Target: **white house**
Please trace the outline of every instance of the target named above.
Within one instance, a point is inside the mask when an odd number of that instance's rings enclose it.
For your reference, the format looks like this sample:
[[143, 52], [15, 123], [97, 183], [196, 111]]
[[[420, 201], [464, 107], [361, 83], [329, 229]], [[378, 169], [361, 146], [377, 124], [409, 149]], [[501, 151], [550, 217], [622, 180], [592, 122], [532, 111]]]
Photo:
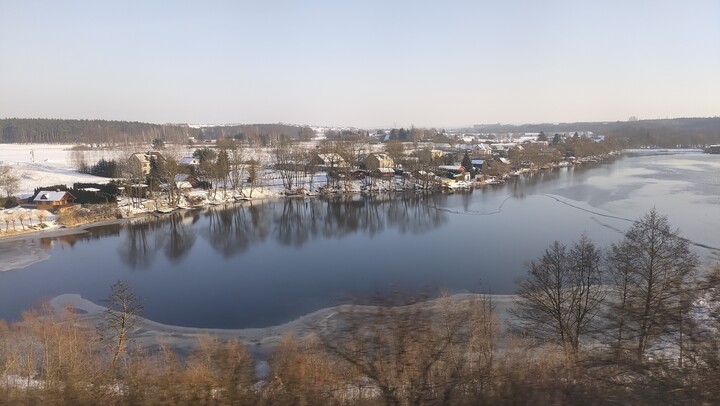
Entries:
[[200, 164], [199, 159], [195, 157], [191, 156], [185, 156], [180, 159], [179, 163], [182, 165], [191, 166], [196, 166]]

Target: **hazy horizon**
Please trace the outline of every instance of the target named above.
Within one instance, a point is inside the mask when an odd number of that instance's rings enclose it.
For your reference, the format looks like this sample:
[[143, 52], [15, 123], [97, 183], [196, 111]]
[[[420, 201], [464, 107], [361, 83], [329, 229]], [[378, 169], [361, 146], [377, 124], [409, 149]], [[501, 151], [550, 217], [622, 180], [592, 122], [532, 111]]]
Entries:
[[[386, 126], [370, 126], [362, 127], [339, 124], [328, 125], [312, 123], [286, 122], [236, 122], [214, 123], [169, 122], [158, 122], [131, 120], [109, 119], [100, 117], [90, 118], [60, 117], [0, 117], [0, 119], [11, 120], [15, 119], [22, 120], [85, 120], [90, 121], [94, 120], [107, 121], [134, 122], [157, 125], [171, 125], [197, 127], [223, 127], [257, 125], [274, 125], [303, 126], [329, 128], [356, 128], [360, 130], [375, 130], [395, 128], [410, 128], [411, 126], [392, 125]], [[594, 123], [599, 123], [606, 124], [620, 122], [630, 122], [635, 120], [626, 120], [570, 121], [547, 122], [493, 123], [478, 123], [462, 125], [448, 126], [414, 126], [420, 128], [429, 128], [454, 130], [455, 129], [469, 129], [475, 126], [518, 126], [516, 127], [529, 126], [566, 125], [571, 124]], [[637, 121], [671, 120], [696, 119], [712, 119], [719, 118], [719, 116], [715, 116], [699, 117], [680, 117], [648, 118], [638, 119]]]
[[453, 128], [495, 123], [513, 124], [626, 121], [631, 115], [641, 119], [719, 116], [720, 110], [720, 2], [708, 1], [585, 2], [581, 1], [511, 2], [454, 1], [440, 3], [413, 1], [348, 3], [331, 1], [197, 2], [65, 2], [0, 0], [0, 14], [6, 17], [0, 27], [0, 117], [99, 119], [181, 124], [278, 123], [369, 128], [416, 127]]

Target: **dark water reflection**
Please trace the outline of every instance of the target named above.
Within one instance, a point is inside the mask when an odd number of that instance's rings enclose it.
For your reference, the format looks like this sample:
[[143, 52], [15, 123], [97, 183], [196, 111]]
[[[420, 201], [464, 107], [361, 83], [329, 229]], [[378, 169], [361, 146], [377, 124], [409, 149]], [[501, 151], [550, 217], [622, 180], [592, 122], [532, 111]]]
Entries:
[[[157, 255], [161, 253], [172, 263], [179, 263], [190, 253], [198, 237], [203, 238], [215, 252], [225, 258], [230, 258], [243, 255], [254, 245], [268, 243], [298, 248], [317, 239], [337, 239], [354, 234], [359, 234], [372, 238], [388, 229], [395, 229], [402, 234], [416, 234], [428, 232], [448, 221], [446, 213], [436, 210], [432, 201], [440, 200], [441, 196], [394, 195], [371, 198], [358, 197], [341, 199], [288, 199], [275, 202], [249, 203], [243, 205], [209, 209], [204, 211], [177, 212], [158, 218], [149, 218], [135, 222], [124, 231], [118, 251], [119, 259], [131, 269], [138, 270], [151, 267]], [[73, 239], [89, 239], [104, 235], [120, 235], [119, 231], [110, 234], [102, 229], [91, 229], [88, 236], [72, 236]]]
[[[698, 155], [624, 158], [610, 164], [547, 171], [514, 179], [509, 183], [464, 194], [425, 196], [394, 195], [376, 199], [357, 197], [331, 200], [313, 199], [289, 199], [178, 213], [128, 224], [91, 228], [86, 234], [37, 239], [31, 243], [48, 251], [50, 258], [16, 271], [0, 272], [0, 317], [13, 320], [24, 309], [45, 298], [64, 293], [77, 293], [96, 302], [107, 296], [111, 284], [119, 279], [129, 280], [143, 300], [147, 317], [164, 323], [208, 327], [242, 327], [274, 325], [345, 300], [397, 289], [412, 291], [427, 290], [514, 292], [515, 280], [525, 272], [525, 262], [540, 255], [550, 241], [572, 242], [584, 231], [602, 247], [618, 240], [630, 223], [607, 216], [637, 218], [655, 205], [690, 239], [715, 247], [720, 246], [720, 176], [720, 158]], [[697, 248], [706, 264], [720, 259], [716, 250]]]

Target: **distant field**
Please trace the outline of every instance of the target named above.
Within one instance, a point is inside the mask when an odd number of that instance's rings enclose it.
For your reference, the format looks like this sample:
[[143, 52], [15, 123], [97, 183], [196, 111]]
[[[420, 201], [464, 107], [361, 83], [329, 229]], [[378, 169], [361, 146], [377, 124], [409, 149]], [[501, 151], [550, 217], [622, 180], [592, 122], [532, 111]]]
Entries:
[[[89, 182], [106, 183], [109, 179], [76, 172], [72, 165], [71, 152], [72, 145], [64, 144], [0, 144], [0, 163], [10, 165], [17, 173], [20, 178], [20, 186], [15, 195], [22, 197], [27, 197], [31, 195], [36, 187], [58, 184], [66, 184], [70, 186], [75, 182]], [[88, 163], [94, 163], [101, 158], [114, 158], [120, 151], [97, 150], [85, 151], [85, 156]]]

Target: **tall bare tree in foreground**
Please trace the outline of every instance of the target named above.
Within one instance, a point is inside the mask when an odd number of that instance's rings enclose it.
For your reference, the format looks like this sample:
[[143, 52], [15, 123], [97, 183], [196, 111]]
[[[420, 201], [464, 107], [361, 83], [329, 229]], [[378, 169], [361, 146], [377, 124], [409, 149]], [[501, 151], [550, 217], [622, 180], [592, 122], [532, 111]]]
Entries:
[[643, 358], [651, 345], [662, 336], [671, 336], [680, 329], [691, 280], [698, 262], [697, 256], [690, 251], [688, 241], [680, 236], [678, 230], [672, 230], [666, 217], [659, 214], [653, 209], [636, 222], [625, 234], [624, 238], [620, 243], [611, 245], [609, 257], [610, 272], [613, 282], [616, 300], [609, 314], [610, 325], [615, 344], [620, 351], [624, 350], [633, 351], [638, 358]]
[[293, 334], [285, 333], [281, 339], [278, 345], [271, 355], [269, 362], [272, 374], [267, 380], [264, 394], [270, 404], [318, 405], [347, 403], [348, 399], [353, 397], [352, 390], [348, 390], [348, 383], [357, 378], [342, 361], [332, 357], [325, 351], [316, 335], [311, 334], [298, 340]]
[[351, 307], [341, 313], [337, 333], [322, 337], [325, 348], [332, 355], [342, 360], [361, 378], [359, 390], [377, 391], [383, 403], [389, 405], [451, 404], [474, 395], [484, 387], [482, 383], [489, 375], [488, 371], [492, 368], [493, 348], [497, 327], [490, 300], [483, 300], [480, 304], [472, 300], [455, 300], [445, 297], [433, 302], [398, 302], [397, 298], [379, 306]]
[[252, 358], [243, 344], [236, 340], [224, 341], [210, 335], [201, 335], [190, 354], [186, 358], [183, 366], [181, 359], [170, 363], [176, 365], [169, 381], [163, 384], [173, 386], [172, 394], [166, 398], [166, 402], [174, 404], [221, 404], [225, 405], [246, 404], [256, 404], [253, 386], [256, 380], [254, 374], [254, 364]]
[[585, 234], [568, 250], [564, 244], [554, 241], [539, 260], [530, 262], [528, 266], [528, 276], [519, 283], [516, 306], [512, 311], [519, 321], [521, 327], [530, 334], [539, 338], [559, 343], [568, 351], [575, 353], [579, 350], [581, 338], [589, 333], [603, 301], [601, 258], [600, 252]]
[[139, 297], [134, 294], [129, 284], [125, 281], [119, 280], [112, 286], [110, 296], [105, 301], [107, 304], [107, 308], [104, 313], [100, 333], [107, 344], [111, 352], [111, 369], [112, 373], [116, 373], [118, 360], [125, 352], [128, 344], [130, 331], [139, 324], [139, 315], [143, 309], [139, 302]]
[[720, 330], [720, 309], [717, 305], [720, 301], [720, 264], [716, 264], [705, 276], [702, 281], [699, 299], [696, 303], [705, 306], [710, 305], [706, 317], [697, 317], [690, 319], [688, 324], [689, 330], [687, 347], [684, 351], [684, 361], [678, 365], [682, 369], [681, 373], [676, 375], [688, 389], [687, 393], [692, 396], [692, 401], [696, 404], [720, 404], [720, 341], [717, 334]]

